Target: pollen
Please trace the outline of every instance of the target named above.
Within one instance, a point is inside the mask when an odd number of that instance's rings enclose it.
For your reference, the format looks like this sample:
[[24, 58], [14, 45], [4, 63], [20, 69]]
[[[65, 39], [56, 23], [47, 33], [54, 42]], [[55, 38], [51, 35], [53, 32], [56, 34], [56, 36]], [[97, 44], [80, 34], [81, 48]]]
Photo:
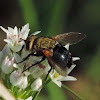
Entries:
[[59, 75], [57, 72], [54, 74], [54, 78], [57, 78]]

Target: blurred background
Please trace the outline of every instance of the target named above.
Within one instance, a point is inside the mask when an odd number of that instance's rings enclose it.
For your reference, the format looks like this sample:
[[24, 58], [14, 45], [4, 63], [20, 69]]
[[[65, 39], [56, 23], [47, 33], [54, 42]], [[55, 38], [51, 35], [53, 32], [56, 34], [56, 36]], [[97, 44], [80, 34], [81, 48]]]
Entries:
[[[81, 60], [76, 62], [77, 66], [76, 65], [75, 69], [69, 74], [77, 78], [77, 81], [73, 82], [63, 82], [63, 84], [67, 85], [67, 86], [86, 100], [100, 100], [100, 60], [100, 10], [100, 0], [0, 0], [0, 25], [6, 28], [9, 26], [10, 27], [18, 26], [20, 29], [24, 24], [29, 23], [31, 29], [30, 33], [41, 30], [42, 32], [38, 35], [43, 36], [54, 36], [58, 34], [70, 32], [80, 32], [86, 34], [86, 38], [82, 41], [81, 42], [74, 45], [70, 46], [70, 52], [71, 52], [73, 56], [77, 57], [77, 56], [81, 58]], [[45, 88], [44, 88], [37, 99], [38, 100], [79, 100], [69, 92], [62, 87], [62, 88], [57, 87], [55, 84], [51, 83]], [[6, 43], [2, 40], [6, 37], [6, 35], [1, 29], [0, 32], [0, 50], [3, 50], [2, 49], [5, 44]]]

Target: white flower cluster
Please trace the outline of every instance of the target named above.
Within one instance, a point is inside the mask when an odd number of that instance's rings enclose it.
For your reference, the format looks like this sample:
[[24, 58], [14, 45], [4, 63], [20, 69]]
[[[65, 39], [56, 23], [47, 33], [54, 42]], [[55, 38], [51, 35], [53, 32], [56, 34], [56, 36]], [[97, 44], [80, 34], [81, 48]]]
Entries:
[[[21, 39], [26, 40], [28, 36], [30, 30], [29, 28], [29, 24], [25, 24], [27, 25], [23, 26], [21, 30], [16, 27], [14, 29], [10, 27], [8, 27], [8, 30], [4, 28], [1, 25], [0, 27], [7, 35], [7, 39], [4, 39], [5, 43], [6, 41], [7, 43], [3, 49], [4, 50], [0, 51], [0, 68], [3, 76], [5, 74], [10, 76], [9, 78], [10, 82], [12, 85], [17, 87], [23, 90], [28, 86], [29, 82], [28, 78], [30, 77], [28, 76], [32, 76], [31, 79], [33, 82], [32, 81], [30, 88], [31, 86], [32, 91], [40, 91], [42, 87], [43, 83], [43, 80], [46, 76], [50, 68], [50, 67], [47, 61], [43, 61], [46, 62], [41, 64], [36, 65], [33, 67], [28, 71], [25, 71], [23, 74], [22, 72], [25, 68], [29, 67], [36, 62], [41, 60], [41, 57], [32, 56], [27, 60], [19, 64], [16, 64], [19, 62], [29, 54], [30, 54], [30, 52], [23, 49], [21, 55], [19, 55], [19, 53], [21, 49], [24, 44], [24, 41], [20, 41]], [[77, 79], [71, 76], [64, 76], [60, 75], [53, 69], [50, 73], [49, 75], [52, 81], [60, 87], [61, 87], [62, 84], [61, 81], [74, 81]], [[67, 74], [68, 74], [72, 71], [75, 66], [76, 65], [73, 65], [68, 69]], [[80, 59], [77, 57], [72, 57], [73, 61], [78, 60]], [[33, 34], [35, 35], [41, 32], [39, 31], [38, 31]], [[25, 100], [32, 100], [32, 97], [28, 97], [30, 98]], [[69, 47], [69, 45], [64, 46], [68, 49]], [[18, 99], [20, 100], [20, 98]]]

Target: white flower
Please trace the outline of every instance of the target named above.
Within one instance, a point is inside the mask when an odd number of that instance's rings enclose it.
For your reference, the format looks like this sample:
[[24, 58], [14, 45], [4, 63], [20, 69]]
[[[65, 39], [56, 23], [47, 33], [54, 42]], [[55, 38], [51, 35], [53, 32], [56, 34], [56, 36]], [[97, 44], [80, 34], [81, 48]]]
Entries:
[[29, 24], [26, 24], [26, 25], [22, 27], [21, 32], [19, 28], [19, 31], [18, 29], [15, 25], [14, 29], [10, 27], [8, 27], [8, 30], [4, 28], [1, 26], [0, 27], [5, 33], [6, 31], [7, 36], [7, 37], [8, 38], [3, 40], [8, 43], [9, 47], [14, 51], [17, 52], [21, 50], [22, 46], [24, 43], [23, 41], [20, 41], [20, 38], [26, 40], [27, 37], [30, 30], [29, 28]]
[[36, 35], [40, 33], [42, 31], [37, 31], [31, 34], [32, 35]]
[[7, 57], [9, 56], [6, 56], [2, 63], [1, 68], [4, 73], [7, 74], [11, 73], [13, 70], [14, 58], [14, 57], [10, 59], [10, 58]]
[[10, 78], [10, 83], [14, 84], [13, 85], [18, 87], [22, 89], [26, 88], [28, 83], [27, 76], [25, 76], [22, 74], [22, 70], [20, 69], [16, 70], [15, 71], [11, 73]]
[[9, 56], [11, 59], [12, 55], [12, 54], [9, 47], [7, 46], [9, 45], [5, 45], [2, 51], [0, 51], [0, 65], [2, 63], [6, 56]]
[[48, 65], [48, 63], [46, 59], [44, 62], [40, 63], [39, 64], [34, 66], [29, 70], [31, 74], [33, 77], [34, 78], [39, 78], [37, 77], [45, 78], [50, 68]]
[[61, 87], [62, 84], [61, 81], [73, 81], [77, 80], [77, 79], [71, 76], [67, 76], [69, 75], [65, 76], [60, 75], [54, 70], [49, 74], [52, 81], [60, 87]]
[[31, 88], [33, 91], [40, 91], [42, 87], [42, 79], [40, 78], [38, 78], [32, 83]]
[[79, 60], [81, 59], [78, 57], [72, 57], [73, 62], [74, 61]]
[[68, 51], [69, 49], [69, 42], [68, 44], [64, 46]]
[[[41, 64], [38, 64], [34, 66], [31, 68], [30, 68], [29, 73], [32, 73], [30, 74], [34, 77], [32, 78], [37, 78], [42, 76], [46, 71], [47, 73], [46, 69], [47, 71], [47, 67], [44, 67], [49, 63], [45, 63], [45, 66]], [[29, 59], [28, 59], [22, 63], [18, 64], [20, 67], [20, 68], [24, 69], [22, 67], [26, 66], [26, 68], [30, 67], [31, 65], [37, 63], [35, 62], [39, 62], [40, 61], [42, 57], [30, 56]], [[22, 61], [23, 57], [24, 59], [29, 53], [30, 55], [30, 53], [24, 50], [23, 49], [21, 57], [16, 53], [13, 54], [17, 63], [21, 61]], [[14, 64], [14, 67], [18, 68], [16, 64]], [[27, 72], [26, 70], [24, 73]]]
[[37, 78], [42, 76], [45, 70], [45, 68], [41, 68], [37, 65], [33, 66], [30, 70], [30, 72], [33, 77], [33, 78]]
[[32, 96], [31, 96], [26, 99], [22, 99], [18, 98], [18, 100], [32, 100]]
[[28, 97], [30, 98], [24, 99], [27, 100], [32, 100], [32, 96]]

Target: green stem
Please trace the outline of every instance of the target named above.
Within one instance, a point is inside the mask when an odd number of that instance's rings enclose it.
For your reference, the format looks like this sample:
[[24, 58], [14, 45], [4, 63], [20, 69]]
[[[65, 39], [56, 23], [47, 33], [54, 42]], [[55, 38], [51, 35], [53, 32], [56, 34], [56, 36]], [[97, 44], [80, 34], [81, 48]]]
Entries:
[[37, 96], [39, 95], [40, 91], [37, 91], [34, 96], [32, 100], [36, 100]]
[[[37, 96], [39, 95], [40, 91], [37, 91], [34, 96], [32, 100], [36, 100]], [[50, 80], [46, 81], [47, 82], [43, 84], [43, 87], [48, 84], [51, 80], [49, 79]]]
[[30, 89], [28, 90], [27, 91], [23, 96], [22, 98], [24, 98], [24, 100], [31, 91], [33, 90]]
[[62, 85], [62, 86], [74, 95], [80, 100], [84, 100], [84, 99], [74, 92], [69, 88], [63, 84]]
[[25, 93], [24, 89], [21, 94], [20, 92], [20, 95], [17, 97], [22, 98]]
[[11, 93], [14, 94], [14, 87], [15, 86], [11, 85]]

